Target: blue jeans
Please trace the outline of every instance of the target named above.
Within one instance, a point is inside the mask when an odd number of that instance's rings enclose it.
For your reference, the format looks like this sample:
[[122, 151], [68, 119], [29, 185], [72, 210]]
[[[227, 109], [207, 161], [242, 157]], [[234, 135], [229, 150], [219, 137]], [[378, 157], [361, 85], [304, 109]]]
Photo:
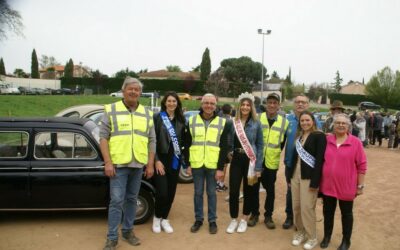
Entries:
[[135, 168], [123, 167], [121, 168], [116, 168], [116, 175], [110, 179], [110, 201], [108, 215], [108, 231], [107, 238], [111, 240], [118, 240], [118, 227], [121, 222], [122, 214], [124, 215], [122, 222], [122, 233], [132, 231], [136, 213], [137, 198], [140, 190], [143, 169]]
[[193, 180], [194, 182], [194, 203], [195, 221], [203, 221], [204, 217], [203, 208], [203, 202], [204, 184], [206, 181], [206, 187], [208, 202], [208, 222], [215, 222], [217, 218], [216, 211], [217, 202], [216, 197], [216, 182], [215, 177], [216, 169], [209, 169], [204, 166], [200, 168], [196, 168], [192, 169]]

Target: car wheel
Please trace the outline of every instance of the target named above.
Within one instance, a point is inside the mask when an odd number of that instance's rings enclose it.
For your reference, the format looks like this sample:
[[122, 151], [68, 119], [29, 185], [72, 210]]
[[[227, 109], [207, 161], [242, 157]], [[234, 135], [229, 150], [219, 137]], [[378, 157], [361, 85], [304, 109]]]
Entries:
[[178, 182], [181, 183], [192, 183], [193, 181], [193, 177], [190, 175], [188, 175], [185, 169], [181, 167], [179, 173]]
[[136, 216], [134, 224], [142, 224], [146, 222], [153, 214], [154, 212], [154, 202], [153, 195], [148, 191], [142, 188], [141, 187], [137, 201]]

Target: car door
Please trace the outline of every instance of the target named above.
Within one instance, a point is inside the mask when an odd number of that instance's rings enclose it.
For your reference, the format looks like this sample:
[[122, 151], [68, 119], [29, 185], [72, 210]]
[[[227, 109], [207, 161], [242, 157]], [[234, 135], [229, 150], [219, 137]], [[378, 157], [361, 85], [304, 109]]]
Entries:
[[27, 206], [29, 198], [29, 182], [28, 178], [29, 174], [29, 159], [30, 159], [28, 146], [29, 140], [29, 130], [16, 128], [0, 128], [0, 209], [19, 209], [24, 208]]
[[37, 208], [104, 208], [107, 206], [108, 194], [108, 180], [103, 173], [104, 167], [98, 147], [94, 141], [84, 133], [78, 130], [72, 130], [68, 131], [55, 129], [51, 130], [47, 129], [35, 129], [33, 158], [31, 164], [30, 182], [31, 188], [31, 206]]

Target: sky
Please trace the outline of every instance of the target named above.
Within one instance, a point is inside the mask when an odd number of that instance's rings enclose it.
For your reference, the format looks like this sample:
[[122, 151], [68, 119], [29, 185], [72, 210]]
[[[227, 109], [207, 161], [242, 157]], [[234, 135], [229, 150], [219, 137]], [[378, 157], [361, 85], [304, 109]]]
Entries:
[[100, 0], [9, 0], [10, 5], [22, 15], [24, 26], [24, 37], [18, 37], [9, 32], [7, 40], [0, 41], [0, 56], [4, 61], [7, 73], [12, 73], [16, 67], [30, 73], [31, 51], [35, 48], [39, 58], [43, 55], [54, 56], [63, 66], [71, 57], [75, 65], [82, 64], [111, 76], [121, 69], [129, 68], [135, 72], [145, 68], [150, 71], [164, 69], [169, 65], [178, 65], [184, 71], [188, 71], [200, 64], [203, 52], [207, 46], [210, 51], [212, 70], [216, 70], [223, 59], [248, 56], [254, 61], [262, 62], [263, 35], [257, 34], [257, 29], [272, 30], [271, 34], [264, 36], [264, 64], [269, 73], [276, 70], [281, 77], [285, 77], [291, 67], [292, 80], [297, 83], [332, 83], [338, 70], [345, 83], [351, 80], [367, 82], [378, 71], [388, 66], [393, 70], [400, 70], [400, 0], [244, 0]]

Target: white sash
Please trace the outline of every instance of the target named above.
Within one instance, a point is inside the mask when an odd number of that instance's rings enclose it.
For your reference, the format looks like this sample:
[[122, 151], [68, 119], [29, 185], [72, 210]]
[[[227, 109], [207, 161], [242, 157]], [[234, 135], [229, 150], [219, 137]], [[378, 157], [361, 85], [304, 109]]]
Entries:
[[296, 149], [298, 154], [303, 161], [312, 168], [316, 167], [315, 166], [315, 160], [314, 156], [313, 156], [306, 151], [302, 146], [299, 139], [297, 139], [296, 142]]
[[256, 176], [255, 171], [256, 156], [250, 143], [246, 135], [242, 124], [239, 118], [234, 120], [234, 125], [235, 131], [244, 151], [249, 159], [248, 179], [249, 183], [247, 184], [251, 185], [255, 183], [250, 183], [250, 180], [254, 180], [254, 176]]

